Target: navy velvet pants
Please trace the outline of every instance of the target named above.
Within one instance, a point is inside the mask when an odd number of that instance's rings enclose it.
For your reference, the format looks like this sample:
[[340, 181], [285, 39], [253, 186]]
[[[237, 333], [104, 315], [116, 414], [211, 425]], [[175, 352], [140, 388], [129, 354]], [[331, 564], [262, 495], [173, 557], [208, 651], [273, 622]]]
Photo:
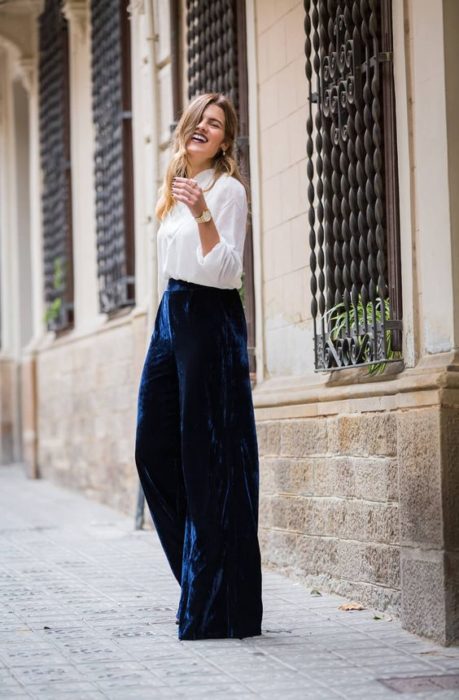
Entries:
[[261, 634], [262, 607], [262, 581], [258, 529], [259, 470], [257, 441], [248, 364], [246, 322], [238, 290], [227, 290], [171, 279], [161, 299], [141, 377], [138, 398], [135, 458], [140, 480], [155, 527], [173, 573], [180, 586], [178, 639], [243, 637]]

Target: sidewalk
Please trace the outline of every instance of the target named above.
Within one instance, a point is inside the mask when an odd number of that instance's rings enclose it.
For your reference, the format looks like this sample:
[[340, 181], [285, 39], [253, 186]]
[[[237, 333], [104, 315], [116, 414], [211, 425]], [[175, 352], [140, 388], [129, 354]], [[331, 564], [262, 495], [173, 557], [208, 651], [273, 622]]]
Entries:
[[0, 698], [34, 698], [136, 700], [183, 697], [248, 699], [271, 698], [307, 700], [427, 698], [431, 700], [459, 699], [459, 648], [444, 648], [422, 640], [402, 630], [397, 620], [375, 620], [371, 610], [344, 612], [337, 609], [344, 599], [330, 595], [313, 596], [306, 587], [265, 569], [263, 636], [236, 640], [178, 641], [174, 618], [180, 592], [153, 531], [133, 531], [134, 520], [72, 492], [59, 488], [44, 480], [27, 480], [18, 467], [0, 467]]

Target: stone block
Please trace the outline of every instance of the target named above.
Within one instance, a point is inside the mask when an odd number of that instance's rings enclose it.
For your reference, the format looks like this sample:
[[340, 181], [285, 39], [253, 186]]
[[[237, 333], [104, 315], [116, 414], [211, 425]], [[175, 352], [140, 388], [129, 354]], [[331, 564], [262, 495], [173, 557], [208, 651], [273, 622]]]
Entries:
[[441, 417], [442, 471], [442, 492], [444, 527], [445, 549], [459, 551], [459, 408], [442, 408]]
[[315, 418], [309, 418], [302, 420], [292, 420], [282, 421], [281, 425], [280, 448], [280, 453], [282, 457], [290, 456], [295, 457], [301, 457], [305, 455], [316, 455], [325, 454], [327, 443], [327, 428], [325, 419]]
[[311, 533], [313, 526], [314, 511], [311, 507], [311, 499], [298, 497], [300, 498], [291, 498], [285, 499], [284, 505], [285, 511], [287, 529], [295, 531], [299, 533]]
[[448, 644], [453, 643], [457, 643], [459, 639], [459, 552], [445, 552], [445, 596], [446, 618], [446, 625], [445, 642]]
[[291, 459], [285, 459], [264, 457], [261, 462], [260, 490], [266, 493], [289, 493], [299, 495], [313, 494], [313, 460]]
[[318, 537], [313, 537], [305, 535], [300, 535], [295, 542], [295, 551], [293, 557], [293, 561], [296, 569], [299, 574], [313, 575], [324, 574], [333, 576], [337, 568], [339, 559], [338, 550], [338, 542], [334, 539], [325, 539]]
[[273, 565], [280, 568], [288, 568], [292, 567], [292, 561], [298, 534], [274, 529], [261, 527], [258, 532], [263, 565]]
[[[397, 424], [396, 415], [392, 413], [379, 413], [375, 412], [340, 416], [336, 419], [331, 419], [329, 451], [343, 455], [356, 456], [397, 456]], [[334, 435], [332, 429], [337, 430]]]
[[365, 532], [367, 541], [389, 544], [398, 545], [400, 540], [399, 533], [399, 511], [398, 504], [380, 504], [374, 503], [368, 506], [367, 517]]
[[354, 471], [355, 497], [375, 501], [398, 501], [398, 467], [396, 459], [385, 459], [359, 458], [352, 461]]
[[417, 550], [417, 553], [402, 548], [401, 554], [402, 624], [404, 628], [417, 634], [436, 639], [444, 644], [446, 640], [445, 600], [444, 579], [444, 564], [442, 551], [427, 551]]
[[397, 440], [399, 463], [400, 522], [401, 544], [417, 546], [442, 547], [443, 536], [441, 490], [440, 416], [438, 408], [425, 408], [399, 413], [398, 418]]
[[314, 515], [313, 533], [319, 535], [332, 536], [359, 541], [387, 544], [398, 544], [398, 504], [385, 504], [345, 499], [329, 498], [311, 499], [311, 505]]
[[257, 434], [258, 450], [260, 456], [267, 456], [272, 455], [276, 456], [280, 454], [280, 423], [276, 421], [263, 421], [257, 423], [256, 428]]
[[355, 495], [356, 488], [355, 481], [355, 470], [352, 461], [348, 459], [337, 460], [332, 458], [327, 459], [317, 460], [314, 464], [314, 494], [317, 496], [351, 497]]
[[400, 589], [400, 556], [399, 547], [343, 540], [337, 540], [337, 559], [338, 563], [335, 574], [350, 581], [359, 581], [372, 584], [377, 584], [396, 589]]
[[260, 522], [263, 527], [281, 528], [287, 530], [299, 532], [310, 532], [312, 528], [313, 512], [309, 499], [298, 497], [278, 495], [267, 496], [263, 494], [260, 498]]
[[387, 458], [353, 457], [330, 457], [314, 461], [314, 494], [320, 496], [332, 496], [345, 497], [384, 502], [398, 499], [398, 473], [396, 460]]

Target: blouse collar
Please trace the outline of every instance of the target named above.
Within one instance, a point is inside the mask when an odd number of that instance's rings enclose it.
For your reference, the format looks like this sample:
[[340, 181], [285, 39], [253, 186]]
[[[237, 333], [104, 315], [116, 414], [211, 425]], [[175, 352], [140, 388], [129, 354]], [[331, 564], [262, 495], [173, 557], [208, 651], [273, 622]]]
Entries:
[[199, 183], [205, 182], [209, 179], [210, 181], [210, 176], [214, 174], [215, 169], [213, 168], [209, 168], [204, 170], [203, 170], [196, 174], [193, 179], [194, 179]]

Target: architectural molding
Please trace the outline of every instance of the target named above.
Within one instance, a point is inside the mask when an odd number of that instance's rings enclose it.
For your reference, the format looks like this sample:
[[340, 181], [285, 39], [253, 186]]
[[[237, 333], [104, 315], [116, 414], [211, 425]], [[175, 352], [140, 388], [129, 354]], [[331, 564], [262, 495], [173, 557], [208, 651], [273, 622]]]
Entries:
[[372, 378], [368, 376], [366, 368], [351, 368], [328, 373], [324, 373], [294, 377], [274, 377], [255, 387], [253, 395], [254, 405], [258, 421], [333, 414], [344, 410], [367, 411], [393, 410], [435, 405], [440, 403], [445, 399], [446, 393], [450, 397], [459, 393], [459, 355], [457, 351], [428, 356], [422, 359], [415, 368], [406, 368], [401, 371], [401, 363], [394, 363], [388, 367], [383, 375]]
[[22, 85], [29, 95], [31, 94], [35, 82], [36, 64], [35, 60], [31, 58], [22, 58], [17, 61], [15, 65], [15, 77], [20, 80]]
[[4, 45], [8, 44], [16, 50], [21, 56], [28, 57], [34, 54], [36, 50], [36, 29], [37, 19], [43, 10], [44, 4], [44, 0], [14, 0], [12, 1], [0, 3], [0, 40]]
[[145, 0], [132, 0], [129, 4], [127, 9], [130, 16], [141, 15], [145, 14]]
[[65, 0], [62, 9], [64, 16], [69, 23], [71, 30], [76, 33], [81, 42], [85, 40], [87, 35], [89, 22], [89, 9], [87, 0]]

